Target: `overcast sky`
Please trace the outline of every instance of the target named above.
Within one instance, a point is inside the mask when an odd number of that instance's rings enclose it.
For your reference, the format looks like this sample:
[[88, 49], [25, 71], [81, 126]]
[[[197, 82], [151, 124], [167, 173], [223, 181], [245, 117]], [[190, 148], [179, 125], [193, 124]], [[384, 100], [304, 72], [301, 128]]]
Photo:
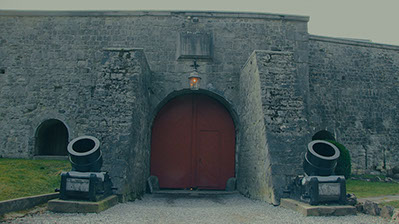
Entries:
[[267, 13], [288, 14], [310, 16], [309, 27], [309, 33], [324, 36], [353, 38], [373, 40], [372, 42], [399, 45], [399, 0], [273, 0], [275, 1], [267, 0], [0, 0], [0, 9], [5, 10], [11, 9], [24, 10], [198, 10], [227, 11], [260, 12]]

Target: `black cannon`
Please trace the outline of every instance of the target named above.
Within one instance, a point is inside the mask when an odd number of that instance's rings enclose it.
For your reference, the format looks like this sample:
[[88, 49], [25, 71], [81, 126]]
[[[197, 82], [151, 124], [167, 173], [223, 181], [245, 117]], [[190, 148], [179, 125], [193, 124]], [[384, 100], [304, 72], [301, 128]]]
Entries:
[[340, 155], [340, 151], [336, 146], [329, 142], [321, 140], [316, 140], [308, 143], [307, 151], [305, 155], [303, 164], [303, 168], [306, 174], [310, 176], [329, 176], [333, 174], [337, 163], [337, 161]]
[[89, 172], [100, 172], [103, 162], [102, 156], [102, 152], [100, 149], [100, 143], [98, 139], [94, 137], [90, 136], [84, 136], [73, 139], [68, 145], [67, 148], [69, 156], [69, 159], [72, 165], [72, 171]]
[[103, 164], [102, 154], [100, 147], [100, 143], [98, 139], [92, 136], [82, 136], [72, 140], [67, 147], [69, 157], [72, 167], [72, 171], [61, 173], [61, 177], [60, 198], [65, 200], [70, 199], [77, 199], [95, 201], [100, 200], [112, 194], [112, 190], [111, 188], [112, 184], [107, 172], [101, 172], [102, 162]]
[[297, 177], [294, 181], [294, 191], [292, 197], [297, 198], [312, 205], [317, 205], [321, 203], [333, 203], [346, 204], [346, 184], [345, 177], [334, 175], [334, 172], [340, 153], [339, 149], [333, 144], [329, 142], [321, 140], [316, 140], [309, 143], [304, 158], [303, 167], [305, 174]]

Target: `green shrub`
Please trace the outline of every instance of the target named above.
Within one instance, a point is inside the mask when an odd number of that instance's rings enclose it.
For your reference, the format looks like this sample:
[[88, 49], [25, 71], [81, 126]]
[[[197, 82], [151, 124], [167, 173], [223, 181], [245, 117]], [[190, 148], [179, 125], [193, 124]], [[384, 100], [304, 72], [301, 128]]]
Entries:
[[317, 140], [330, 140], [335, 141], [335, 139], [332, 133], [328, 131], [324, 130], [322, 130], [313, 135], [312, 140], [312, 141]]
[[340, 151], [340, 156], [337, 161], [337, 165], [335, 170], [335, 174], [338, 175], [344, 175], [346, 179], [349, 179], [351, 175], [351, 159], [349, 151], [341, 144], [335, 141], [331, 140], [326, 140], [329, 142], [335, 145]]

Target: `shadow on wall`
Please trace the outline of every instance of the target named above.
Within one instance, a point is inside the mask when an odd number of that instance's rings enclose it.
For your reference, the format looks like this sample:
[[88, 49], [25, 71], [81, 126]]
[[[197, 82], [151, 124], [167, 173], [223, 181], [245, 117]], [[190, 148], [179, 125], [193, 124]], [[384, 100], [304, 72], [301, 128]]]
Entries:
[[69, 136], [68, 131], [64, 123], [59, 120], [55, 119], [50, 119], [45, 121], [40, 124], [36, 131], [35, 138], [35, 156], [67, 156], [67, 148]]
[[317, 140], [325, 140], [336, 141], [335, 137], [334, 136], [331, 132], [324, 130], [320, 130], [322, 131], [319, 131], [312, 136], [312, 141]]

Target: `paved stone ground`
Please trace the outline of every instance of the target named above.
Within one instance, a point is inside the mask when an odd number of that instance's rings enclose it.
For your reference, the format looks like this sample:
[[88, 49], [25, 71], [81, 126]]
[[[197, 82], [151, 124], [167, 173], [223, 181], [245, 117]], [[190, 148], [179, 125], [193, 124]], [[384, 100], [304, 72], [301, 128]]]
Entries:
[[377, 217], [361, 214], [355, 216], [335, 217], [305, 217], [296, 212], [276, 206], [270, 205], [264, 202], [251, 200], [240, 195], [236, 194], [234, 195], [208, 196], [182, 196], [174, 195], [170, 196], [160, 195], [145, 195], [142, 200], [119, 204], [99, 214], [60, 214], [52, 213], [47, 211], [42, 214], [36, 214], [12, 220], [11, 223], [141, 223], [168, 223], [172, 224], [189, 223], [213, 223], [217, 224], [226, 223], [296, 223], [335, 223], [389, 223], [387, 220]]

